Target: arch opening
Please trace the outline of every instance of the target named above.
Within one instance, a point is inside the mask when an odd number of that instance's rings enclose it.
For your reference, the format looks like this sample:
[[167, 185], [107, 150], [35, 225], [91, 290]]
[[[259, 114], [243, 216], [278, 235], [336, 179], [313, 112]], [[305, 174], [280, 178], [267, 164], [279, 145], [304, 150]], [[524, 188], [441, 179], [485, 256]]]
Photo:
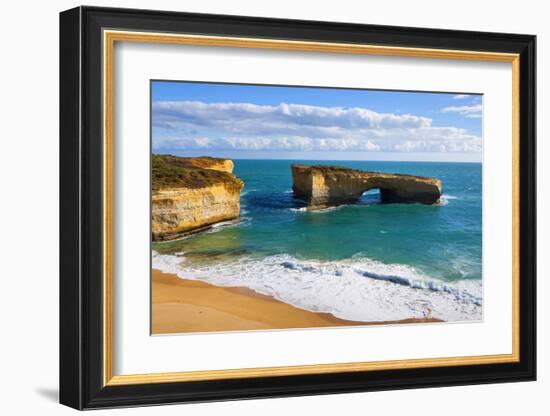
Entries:
[[359, 204], [371, 205], [384, 204], [389, 203], [400, 202], [396, 194], [395, 190], [389, 188], [381, 187], [370, 187], [363, 191], [358, 200]]
[[362, 193], [357, 202], [362, 205], [378, 205], [382, 203], [382, 190], [379, 188], [369, 188]]

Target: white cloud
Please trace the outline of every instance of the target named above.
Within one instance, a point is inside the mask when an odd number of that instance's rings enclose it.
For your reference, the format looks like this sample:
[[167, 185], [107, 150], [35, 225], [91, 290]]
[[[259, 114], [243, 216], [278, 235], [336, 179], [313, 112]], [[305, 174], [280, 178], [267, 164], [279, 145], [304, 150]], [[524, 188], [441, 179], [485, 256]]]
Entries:
[[223, 150], [292, 151], [324, 151], [449, 152], [481, 152], [481, 139], [463, 129], [454, 127], [434, 127], [430, 118], [408, 114], [379, 113], [365, 108], [326, 107], [283, 103], [274, 106], [245, 103], [208, 103], [193, 101], [162, 101], [153, 103], [154, 149]]
[[466, 94], [458, 94], [453, 96], [453, 99], [460, 100], [465, 99], [470, 97], [470, 95]]
[[421, 117], [408, 114], [400, 115], [389, 113], [379, 113], [363, 108], [325, 107], [282, 103], [276, 106], [258, 105], [246, 103], [214, 103], [210, 104], [193, 101], [164, 101], [152, 103], [155, 116], [159, 115], [158, 121], [162, 122], [169, 126], [176, 126], [180, 123], [199, 121], [206, 126], [229, 127], [244, 130], [250, 127], [257, 128], [258, 121], [267, 122], [274, 127], [311, 126], [317, 128], [337, 127], [344, 128], [381, 128], [404, 127], [419, 127], [430, 126], [432, 119], [425, 117]]
[[474, 114], [481, 116], [482, 108], [482, 104], [477, 104], [468, 105], [460, 106], [451, 106], [443, 108], [440, 112], [447, 113], [457, 113], [469, 117]]

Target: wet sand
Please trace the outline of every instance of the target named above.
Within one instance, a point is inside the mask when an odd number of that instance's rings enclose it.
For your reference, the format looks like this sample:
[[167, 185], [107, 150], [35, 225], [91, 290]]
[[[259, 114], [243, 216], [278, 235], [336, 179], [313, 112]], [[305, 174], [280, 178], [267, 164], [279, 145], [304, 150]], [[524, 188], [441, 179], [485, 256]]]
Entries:
[[376, 325], [394, 323], [416, 323], [438, 321], [434, 319], [406, 319], [401, 321], [381, 322], [363, 322], [349, 321], [337, 318], [330, 314], [311, 312], [291, 306], [268, 296], [261, 295], [247, 288], [227, 287], [216, 287], [203, 282], [183, 279], [171, 274], [165, 274], [153, 268], [152, 279], [152, 334], [161, 334], [199, 332], [231, 331], [301, 328]]

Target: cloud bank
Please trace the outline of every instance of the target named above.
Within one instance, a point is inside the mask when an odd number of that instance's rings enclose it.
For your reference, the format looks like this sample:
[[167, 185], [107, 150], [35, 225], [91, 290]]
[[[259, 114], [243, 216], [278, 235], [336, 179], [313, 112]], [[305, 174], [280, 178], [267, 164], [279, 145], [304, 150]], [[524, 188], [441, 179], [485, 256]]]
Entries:
[[[364, 108], [327, 107], [282, 103], [276, 106], [245, 103], [207, 103], [196, 101], [155, 101], [152, 106], [154, 135], [153, 148], [159, 149], [221, 150], [290, 151], [371, 151], [396, 152], [450, 152], [477, 153], [481, 151], [481, 138], [470, 134], [463, 128], [433, 126], [430, 118], [407, 114], [380, 113]], [[478, 112], [465, 110], [468, 106], [458, 107], [448, 107], [441, 111], [470, 115]]]

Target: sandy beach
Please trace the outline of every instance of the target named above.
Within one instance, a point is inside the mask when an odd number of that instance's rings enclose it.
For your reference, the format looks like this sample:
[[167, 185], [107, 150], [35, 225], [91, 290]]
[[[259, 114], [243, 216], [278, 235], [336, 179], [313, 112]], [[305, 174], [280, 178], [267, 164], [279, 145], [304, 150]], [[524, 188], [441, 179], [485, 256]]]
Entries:
[[413, 323], [435, 321], [434, 319], [428, 320], [408, 319], [395, 322], [376, 322], [368, 323], [343, 320], [326, 313], [316, 313], [300, 309], [245, 288], [217, 287], [198, 281], [181, 279], [176, 276], [153, 269], [152, 278], [152, 334], [159, 334], [201, 332], [253, 330], [349, 326], [397, 323]]

